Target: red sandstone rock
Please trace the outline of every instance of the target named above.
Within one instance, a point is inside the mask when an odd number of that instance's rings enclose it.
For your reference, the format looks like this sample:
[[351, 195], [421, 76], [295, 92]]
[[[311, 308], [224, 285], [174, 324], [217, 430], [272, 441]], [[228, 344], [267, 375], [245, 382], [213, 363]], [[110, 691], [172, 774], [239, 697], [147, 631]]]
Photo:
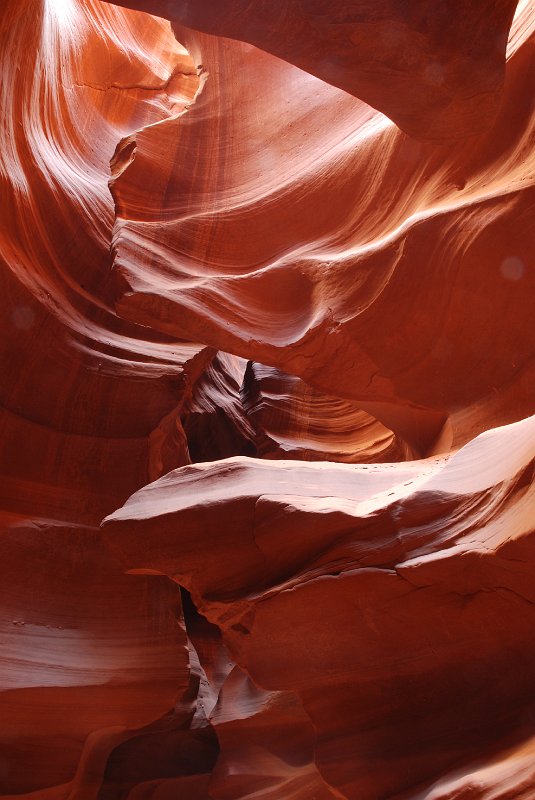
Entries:
[[533, 565], [533, 462], [535, 454], [535, 418], [483, 434], [452, 457], [397, 465], [349, 466], [237, 459], [175, 471], [134, 495], [105, 525], [114, 547], [123, 552], [126, 566], [137, 571], [162, 572], [189, 589], [200, 611], [220, 627], [234, 660], [265, 690], [297, 692], [316, 730], [315, 761], [323, 780], [349, 798], [393, 797], [432, 780], [436, 774], [455, 768], [461, 758], [482, 758], [489, 749], [502, 747], [511, 735], [526, 736], [534, 710], [526, 695], [535, 675]]
[[516, 0], [485, 1], [471, 4], [444, 3], [431, 6], [424, 0], [406, 0], [401, 4], [393, 0], [355, 0], [349, 3], [342, 0], [265, 0], [251, 4], [245, 0], [197, 0], [193, 3], [174, 0], [121, 0], [120, 4], [158, 14], [186, 26], [208, 33], [248, 42], [287, 61], [368, 103], [389, 116], [404, 130], [420, 139], [441, 139], [473, 135], [482, 131], [491, 121], [499, 106], [508, 30], [516, 7]]
[[183, 414], [183, 424], [193, 462], [208, 461], [235, 455], [256, 455], [255, 433], [243, 407], [240, 393], [245, 371], [245, 362], [241, 359], [222, 353], [218, 354], [195, 385], [190, 402], [185, 406]]
[[[490, 131], [472, 142], [438, 147], [416, 143], [351, 97], [249, 46], [183, 31], [183, 37], [205, 71], [202, 90], [188, 112], [137, 134], [134, 160], [112, 184], [118, 215], [114, 242], [119, 314], [172, 335], [183, 335], [276, 367], [328, 393], [352, 400], [423, 455], [464, 442], [491, 425], [510, 422], [530, 413], [533, 386], [531, 305], [534, 204], [531, 107], [521, 99], [532, 93], [533, 39], [526, 36], [511, 57], [501, 112]], [[494, 331], [491, 357], [487, 356], [489, 329]]]
[[534, 289], [533, 86], [535, 11], [527, 0], [519, 3], [503, 62], [514, 1], [442, 5], [417, 1], [263, 3], [131, 1], [174, 22], [92, 0], [8, 0], [1, 15], [0, 272], [3, 295], [0, 406], [0, 492], [2, 599], [0, 622], [0, 797], [57, 800], [533, 800], [534, 558]]
[[0, 157], [2, 177], [1, 279], [3, 291], [1, 408], [2, 628], [0, 715], [0, 793], [90, 800], [106, 781], [106, 764], [115, 747], [150, 728], [176, 706], [172, 723], [187, 739], [196, 696], [190, 676], [186, 634], [177, 591], [163, 579], [126, 576], [105, 547], [98, 527], [102, 517], [150, 479], [160, 455], [154, 435], [166, 415], [180, 416], [181, 405], [214, 352], [202, 345], [178, 342], [119, 320], [111, 306], [108, 276], [114, 205], [108, 191], [109, 165], [118, 140], [141, 125], [159, 121], [192, 96], [197, 82], [188, 57], [164, 22], [99, 4], [12, 2], [2, 11], [2, 116]]
[[287, 458], [314, 461], [333, 461], [345, 463], [363, 463], [405, 460], [411, 451], [401, 442], [397, 441], [393, 433], [360, 409], [355, 404], [339, 398], [319, 393], [295, 377], [286, 375], [275, 369], [252, 363], [248, 367], [242, 393], [242, 399], [248, 417], [256, 429], [257, 452], [263, 458]]

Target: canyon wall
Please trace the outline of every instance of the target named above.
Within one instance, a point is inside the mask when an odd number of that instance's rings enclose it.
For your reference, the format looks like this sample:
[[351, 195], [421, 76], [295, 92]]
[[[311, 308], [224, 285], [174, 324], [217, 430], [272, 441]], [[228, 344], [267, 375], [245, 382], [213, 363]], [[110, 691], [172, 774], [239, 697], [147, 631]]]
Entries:
[[535, 639], [535, 300], [535, 9], [529, 0], [474, 3], [316, 0], [126, 0], [118, 6], [96, 0], [7, 0], [0, 14], [2, 76], [0, 274], [3, 296], [0, 401], [1, 460], [0, 797], [69, 800], [532, 800], [535, 796]]

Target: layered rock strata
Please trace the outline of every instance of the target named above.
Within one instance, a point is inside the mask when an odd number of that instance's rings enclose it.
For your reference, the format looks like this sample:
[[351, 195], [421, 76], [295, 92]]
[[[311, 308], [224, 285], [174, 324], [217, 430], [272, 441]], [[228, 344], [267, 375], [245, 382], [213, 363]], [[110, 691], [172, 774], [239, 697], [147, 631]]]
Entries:
[[3, 291], [0, 408], [2, 614], [0, 620], [0, 797], [50, 800], [531, 800], [535, 796], [533, 684], [535, 389], [533, 310], [535, 237], [534, 142], [535, 11], [527, 0], [441, 5], [425, 1], [277, 2], [134, 0], [116, 6], [97, 0], [8, 0], [1, 14], [0, 273]]

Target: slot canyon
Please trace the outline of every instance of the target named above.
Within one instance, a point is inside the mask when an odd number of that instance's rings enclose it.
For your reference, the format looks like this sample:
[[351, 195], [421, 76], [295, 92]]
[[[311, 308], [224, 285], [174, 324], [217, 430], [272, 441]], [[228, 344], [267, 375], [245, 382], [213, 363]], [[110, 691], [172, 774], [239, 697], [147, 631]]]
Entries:
[[535, 2], [529, 0], [123, 0], [3, 0], [0, 16], [2, 77], [0, 137], [1, 433], [0, 798], [16, 800], [535, 800]]

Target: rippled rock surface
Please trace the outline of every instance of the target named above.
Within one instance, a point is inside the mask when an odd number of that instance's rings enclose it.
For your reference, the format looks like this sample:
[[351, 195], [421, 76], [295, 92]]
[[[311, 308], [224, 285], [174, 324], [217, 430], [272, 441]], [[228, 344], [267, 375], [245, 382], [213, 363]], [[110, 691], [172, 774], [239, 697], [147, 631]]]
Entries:
[[117, 6], [97, 0], [7, 0], [1, 12], [0, 277], [3, 293], [0, 400], [0, 488], [2, 600], [0, 622], [0, 797], [57, 800], [532, 800], [535, 795], [535, 645], [535, 327], [535, 10], [528, 0], [472, 3], [210, 0], [133, 0]]

